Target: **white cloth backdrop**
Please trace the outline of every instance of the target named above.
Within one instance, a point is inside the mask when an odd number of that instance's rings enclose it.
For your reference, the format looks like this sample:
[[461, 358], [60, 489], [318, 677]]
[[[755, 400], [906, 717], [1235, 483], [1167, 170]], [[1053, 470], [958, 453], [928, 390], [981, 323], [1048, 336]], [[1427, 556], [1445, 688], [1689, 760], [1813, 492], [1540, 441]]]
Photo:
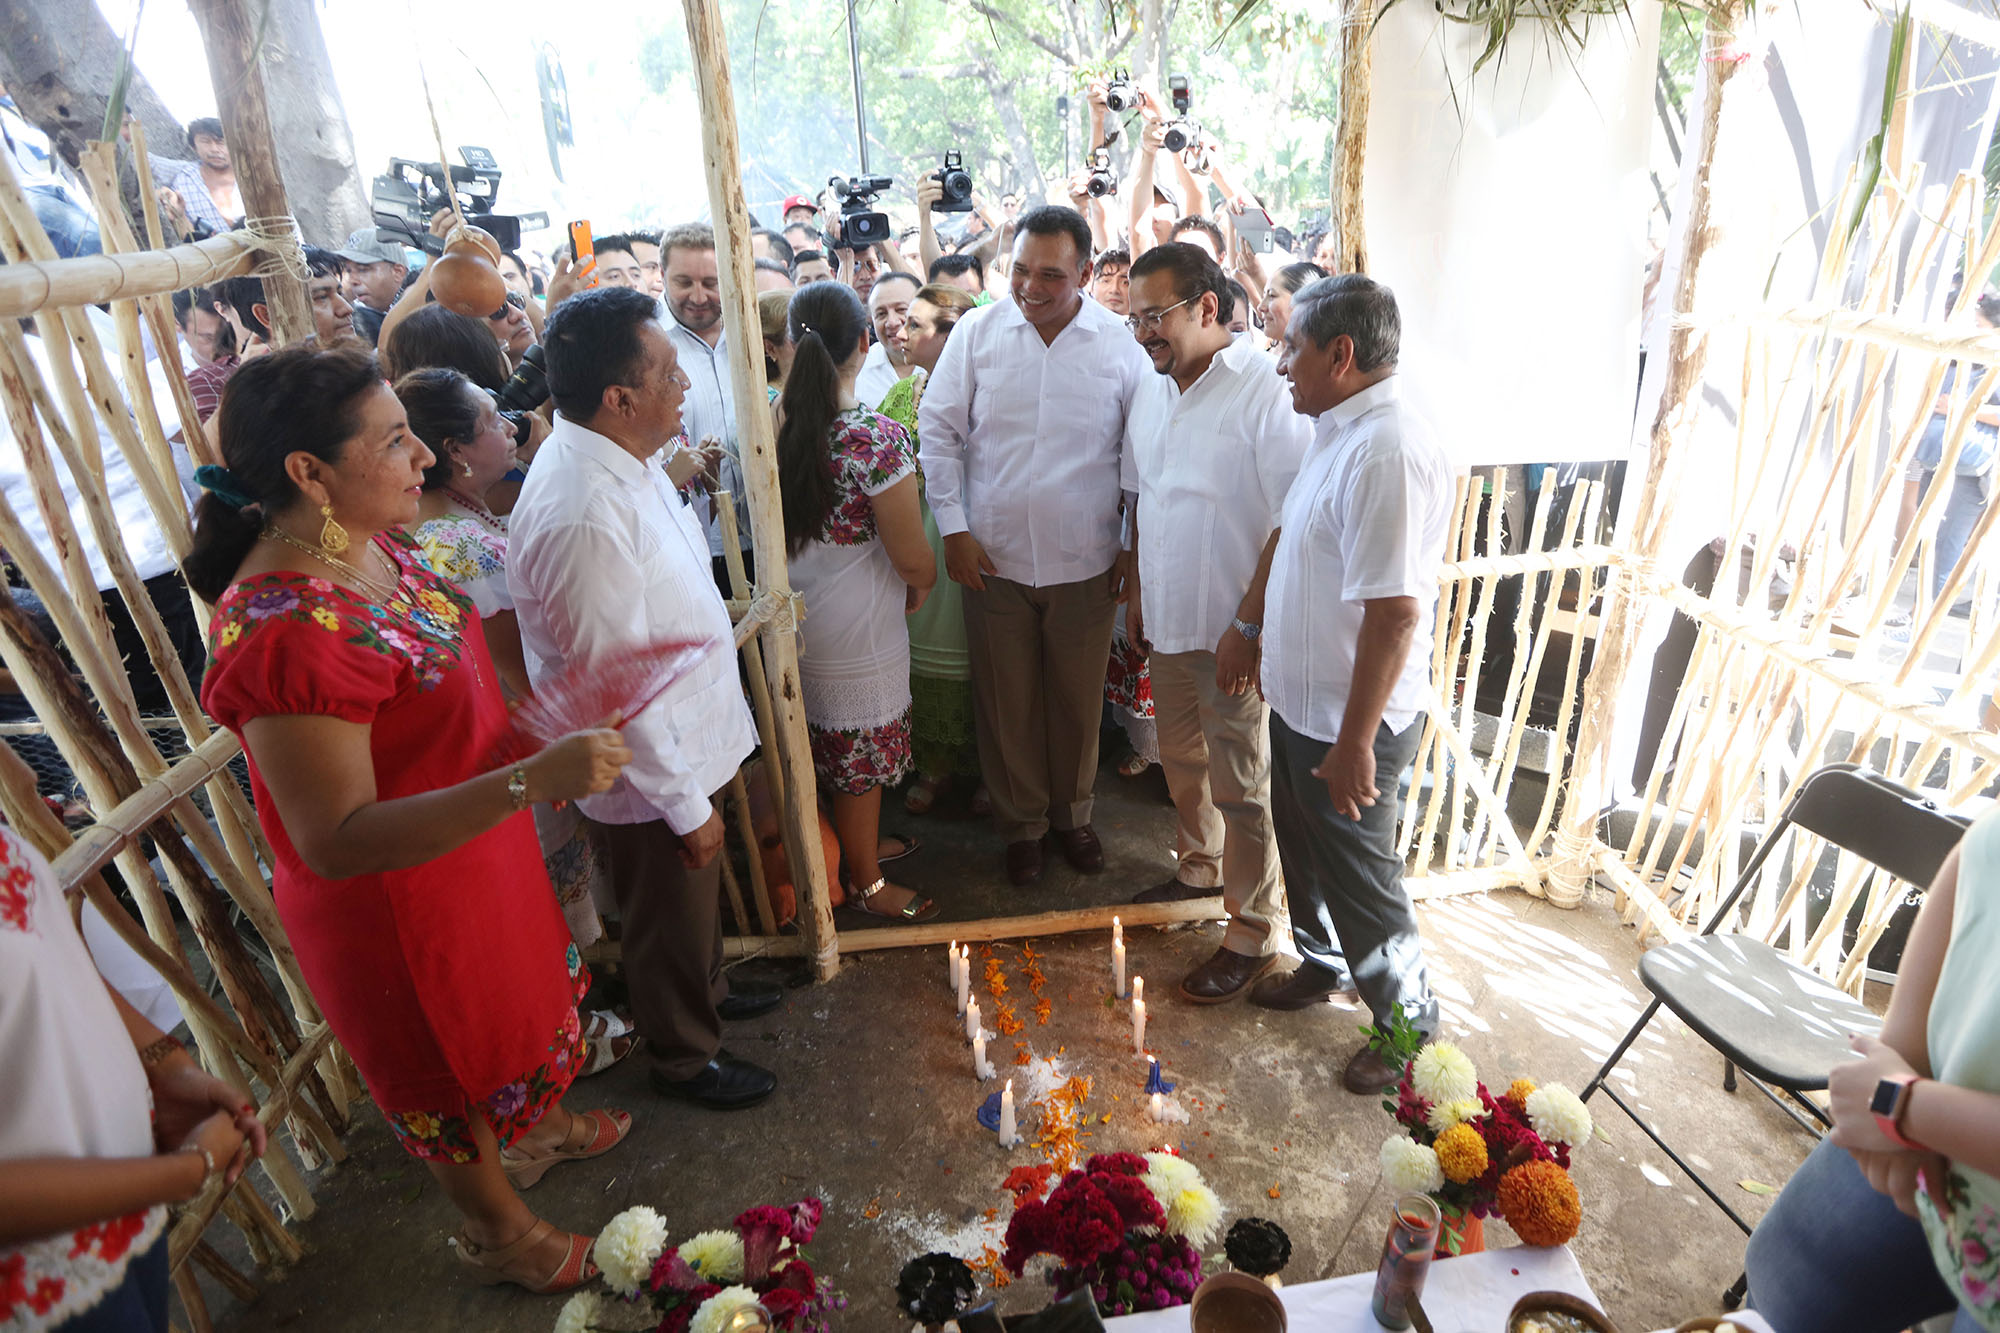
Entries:
[[1374, 33], [1372, 97], [1364, 188], [1370, 273], [1394, 288], [1402, 311], [1405, 389], [1436, 427], [1459, 465], [1600, 460], [1624, 455], [1631, 435], [1647, 219], [1653, 193], [1648, 174], [1660, 0], [1633, 0], [1629, 18], [1593, 20], [1585, 52], [1568, 53], [1525, 21], [1506, 52], [1472, 75], [1485, 30], [1443, 21], [1431, 5], [1409, 0], [1388, 7]]

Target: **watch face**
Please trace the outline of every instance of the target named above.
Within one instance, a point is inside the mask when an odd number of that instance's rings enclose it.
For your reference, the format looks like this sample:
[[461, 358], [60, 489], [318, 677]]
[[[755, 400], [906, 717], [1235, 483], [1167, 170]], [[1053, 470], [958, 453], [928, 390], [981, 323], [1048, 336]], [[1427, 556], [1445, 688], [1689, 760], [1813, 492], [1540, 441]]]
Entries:
[[1871, 1098], [1870, 1109], [1872, 1114], [1880, 1116], [1892, 1116], [1895, 1111], [1902, 1089], [1907, 1085], [1897, 1080], [1884, 1078], [1878, 1081]]

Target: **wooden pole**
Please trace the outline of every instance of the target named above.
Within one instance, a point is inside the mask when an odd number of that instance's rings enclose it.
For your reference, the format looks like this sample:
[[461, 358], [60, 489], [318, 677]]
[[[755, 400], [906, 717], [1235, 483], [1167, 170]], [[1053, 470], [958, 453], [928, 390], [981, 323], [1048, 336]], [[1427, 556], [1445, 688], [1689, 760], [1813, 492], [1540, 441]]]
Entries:
[[1704, 39], [1704, 113], [1692, 165], [1690, 214], [1683, 236], [1682, 262], [1673, 296], [1674, 322], [1667, 349], [1667, 380], [1651, 431], [1646, 471], [1627, 530], [1627, 556], [1618, 576], [1605, 589], [1602, 630], [1586, 686], [1569, 790], [1557, 827], [1555, 856], [1549, 870], [1548, 899], [1557, 906], [1578, 907], [1596, 861], [1591, 849], [1595, 825], [1609, 786], [1608, 764], [1616, 704], [1634, 658], [1645, 617], [1639, 591], [1663, 540], [1683, 458], [1701, 410], [1700, 391], [1709, 345], [1708, 333], [1689, 321], [1697, 311], [1702, 263], [1718, 232], [1711, 182], [1719, 123], [1729, 87], [1741, 65], [1729, 49], [1747, 20], [1747, 0], [1719, 0], [1711, 9]]
[[[192, 0], [191, 7], [202, 32], [213, 83], [247, 219], [289, 219], [290, 213], [272, 127], [261, 60], [259, 24], [254, 21], [244, 0]], [[262, 277], [273, 333], [280, 346], [312, 337], [316, 329], [304, 280], [284, 271]]]
[[1363, 198], [1363, 179], [1372, 88], [1371, 36], [1376, 7], [1367, 0], [1341, 0], [1341, 67], [1339, 89], [1339, 119], [1333, 169], [1331, 226], [1339, 241], [1338, 272], [1364, 274], [1368, 271]]
[[[789, 601], [790, 594], [775, 451], [774, 423], [764, 391], [761, 327], [755, 306], [749, 221], [741, 181], [739, 135], [722, 17], [712, 0], [685, 0], [684, 10], [700, 105], [705, 171], [716, 232], [722, 315], [732, 357], [731, 380], [756, 567], [763, 589]], [[839, 960], [817, 820], [817, 797], [804, 714], [795, 638], [795, 618], [789, 611], [764, 630], [763, 663], [776, 713], [778, 753], [774, 757], [774, 774], [782, 786], [781, 826], [799, 897], [799, 920], [805, 949], [820, 980], [837, 973]], [[202, 0], [210, 7], [240, 4], [240, 0]]]

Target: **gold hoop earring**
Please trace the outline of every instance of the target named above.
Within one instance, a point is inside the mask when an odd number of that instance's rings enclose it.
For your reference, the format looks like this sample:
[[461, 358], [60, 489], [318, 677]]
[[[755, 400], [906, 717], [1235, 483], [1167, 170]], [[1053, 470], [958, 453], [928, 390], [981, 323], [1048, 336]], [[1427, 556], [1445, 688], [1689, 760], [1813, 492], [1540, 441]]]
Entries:
[[319, 544], [323, 550], [331, 554], [337, 555], [349, 548], [350, 540], [347, 531], [334, 519], [332, 507], [329, 503], [321, 505], [320, 510], [324, 521], [319, 537]]

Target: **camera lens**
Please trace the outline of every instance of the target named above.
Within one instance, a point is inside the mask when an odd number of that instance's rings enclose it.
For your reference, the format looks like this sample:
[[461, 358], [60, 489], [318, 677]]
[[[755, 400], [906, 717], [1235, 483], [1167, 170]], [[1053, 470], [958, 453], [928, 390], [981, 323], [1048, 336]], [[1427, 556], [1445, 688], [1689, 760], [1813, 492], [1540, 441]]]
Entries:
[[1190, 136], [1186, 128], [1178, 123], [1172, 123], [1164, 130], [1164, 145], [1167, 150], [1173, 152], [1181, 152], [1189, 146]]

